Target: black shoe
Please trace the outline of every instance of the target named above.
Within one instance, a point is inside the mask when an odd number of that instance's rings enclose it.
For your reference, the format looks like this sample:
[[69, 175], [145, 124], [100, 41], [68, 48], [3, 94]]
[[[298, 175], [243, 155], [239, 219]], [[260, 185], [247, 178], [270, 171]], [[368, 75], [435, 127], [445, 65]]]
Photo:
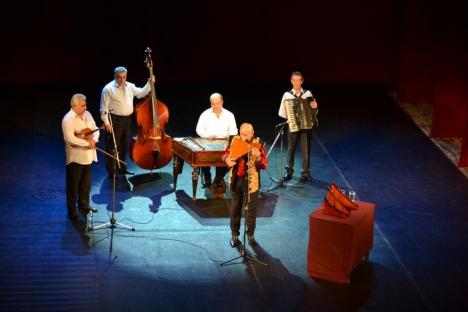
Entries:
[[240, 242], [237, 235], [232, 235], [230, 242], [231, 247], [234, 247], [232, 248], [239, 246]]
[[250, 246], [256, 246], [257, 244], [257, 243], [253, 235], [248, 235], [247, 238], [248, 238], [248, 242]]
[[287, 170], [286, 174], [283, 177], [283, 181], [288, 181], [292, 179], [293, 171], [291, 170]]
[[300, 179], [300, 182], [304, 183], [309, 182], [311, 182], [313, 180], [311, 176], [308, 174], [303, 174]]

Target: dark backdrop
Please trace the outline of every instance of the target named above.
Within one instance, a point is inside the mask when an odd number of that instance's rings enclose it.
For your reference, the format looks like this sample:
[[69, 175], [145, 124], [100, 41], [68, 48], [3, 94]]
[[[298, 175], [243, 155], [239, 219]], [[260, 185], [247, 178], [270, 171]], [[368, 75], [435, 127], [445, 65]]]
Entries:
[[39, 1], [26, 4], [20, 2], [12, 4], [14, 9], [4, 12], [3, 29], [7, 43], [2, 50], [4, 65], [0, 83], [24, 82], [61, 83], [103, 82], [109, 79], [115, 66], [124, 64], [137, 80], [146, 75], [143, 65], [143, 51], [148, 46], [152, 47], [156, 71], [162, 80], [170, 82], [281, 82], [288, 81], [289, 72], [296, 68], [304, 71], [310, 81], [372, 81], [391, 83], [395, 80], [395, 58], [398, 45], [401, 5], [396, 1], [361, 0], [357, 1], [283, 1], [276, 4], [271, 1], [148, 1], [129, 2], [124, 5], [114, 1], [90, 3], [86, 1]]
[[129, 69], [129, 80], [141, 85], [148, 75], [143, 63], [145, 47], [152, 47], [155, 69], [160, 83], [180, 85], [243, 84], [261, 85], [278, 84], [289, 87], [289, 73], [297, 68], [305, 73], [307, 88], [319, 83], [377, 83], [396, 90], [399, 101], [414, 102], [423, 101], [434, 105], [432, 137], [464, 137], [461, 163], [468, 165], [468, 56], [467, 39], [468, 3], [461, 0], [367, 0], [345, 1], [319, 0], [300, 1], [294, 0], [275, 2], [262, 0], [238, 1], [158, 1], [142, 0], [123, 3], [115, 1], [59, 1], [11, 2], [1, 10], [0, 27], [2, 44], [0, 85], [22, 84], [47, 85], [95, 85], [101, 87], [112, 78], [114, 66], [123, 65]]

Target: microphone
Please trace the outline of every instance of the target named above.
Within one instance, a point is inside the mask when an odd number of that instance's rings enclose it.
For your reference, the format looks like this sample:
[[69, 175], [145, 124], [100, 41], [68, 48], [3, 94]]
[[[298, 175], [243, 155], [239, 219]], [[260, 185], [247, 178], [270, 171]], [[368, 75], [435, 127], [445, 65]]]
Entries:
[[279, 127], [285, 125], [289, 123], [289, 121], [284, 121], [286, 122], [283, 122], [279, 124], [278, 124], [274, 127]]

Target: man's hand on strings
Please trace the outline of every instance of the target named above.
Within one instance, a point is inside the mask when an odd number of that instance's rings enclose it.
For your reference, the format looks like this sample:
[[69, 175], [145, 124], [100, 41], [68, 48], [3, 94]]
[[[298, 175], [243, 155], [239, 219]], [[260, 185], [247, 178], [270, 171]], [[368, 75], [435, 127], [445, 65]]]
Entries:
[[89, 144], [88, 148], [91, 149], [95, 148], [96, 146], [96, 142], [92, 139], [90, 139], [88, 140]]
[[258, 158], [262, 155], [261, 154], [259, 150], [257, 148], [253, 147], [251, 153], [252, 151], [252, 156], [256, 158]]

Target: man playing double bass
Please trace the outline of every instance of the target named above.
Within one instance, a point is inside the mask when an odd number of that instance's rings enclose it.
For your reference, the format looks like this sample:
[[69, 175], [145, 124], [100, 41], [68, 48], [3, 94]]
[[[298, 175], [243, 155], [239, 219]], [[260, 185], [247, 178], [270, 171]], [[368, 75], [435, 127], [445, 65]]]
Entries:
[[[143, 88], [136, 87], [136, 85], [127, 81], [127, 68], [120, 66], [115, 68], [114, 73], [114, 79], [105, 86], [102, 90], [100, 104], [101, 119], [104, 123], [107, 132], [106, 143], [106, 151], [113, 155], [114, 145], [111, 133], [113, 130], [120, 159], [125, 160], [129, 144], [129, 140], [131, 132], [131, 118], [134, 111], [133, 101], [135, 97], [140, 99], [146, 96], [151, 91], [150, 80], [155, 83], [155, 76], [150, 77]], [[129, 171], [125, 165], [121, 165], [121, 169], [115, 173], [116, 165], [116, 161], [108, 156], [106, 166], [110, 179], [117, 173], [122, 175], [134, 173]], [[112, 120], [112, 128], [109, 118], [109, 113]]]

